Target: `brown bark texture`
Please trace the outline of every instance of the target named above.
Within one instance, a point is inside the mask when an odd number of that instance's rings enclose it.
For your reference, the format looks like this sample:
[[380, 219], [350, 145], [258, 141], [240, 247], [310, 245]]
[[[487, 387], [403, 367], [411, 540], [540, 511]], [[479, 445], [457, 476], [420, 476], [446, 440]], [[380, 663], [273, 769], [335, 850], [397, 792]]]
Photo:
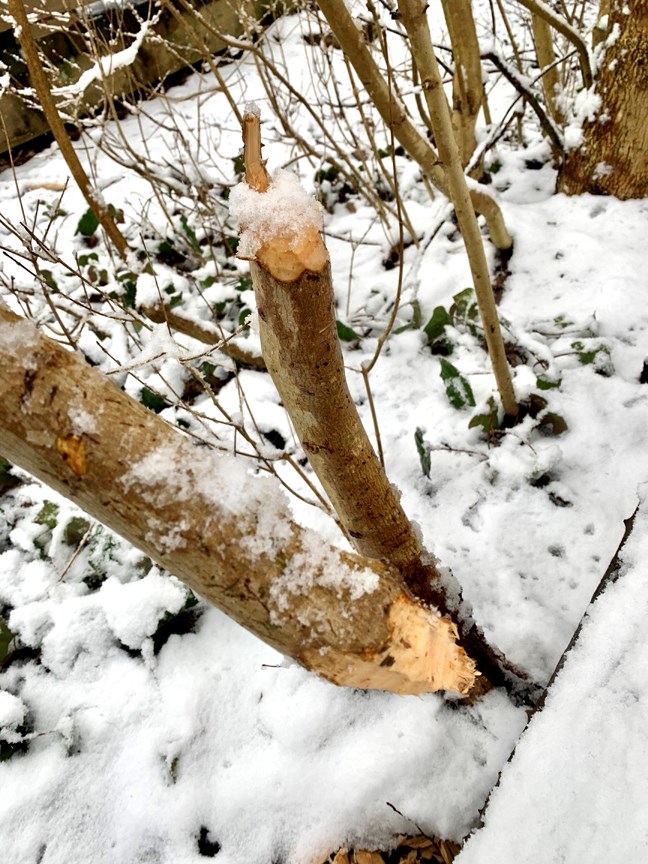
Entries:
[[461, 163], [461, 156], [451, 123], [451, 117], [434, 51], [427, 19], [427, 5], [421, 0], [398, 0], [398, 10], [410, 40], [412, 53], [417, 65], [438, 148], [440, 161], [444, 170], [450, 198], [455, 208], [458, 223], [464, 240], [485, 337], [498, 389], [506, 416], [517, 418], [519, 407], [514, 391], [494, 297], [484, 248], [471, 197]]
[[593, 193], [613, 195], [623, 200], [648, 196], [648, 0], [613, 0], [609, 14], [606, 45], [595, 83], [595, 91], [602, 101], [594, 119], [584, 123], [582, 144], [568, 152], [559, 178], [558, 189], [569, 194]]
[[482, 71], [479, 45], [471, 0], [442, 0], [443, 11], [449, 33], [453, 54], [454, 69], [453, 82], [453, 101], [452, 122], [461, 157], [463, 167], [468, 164], [477, 144], [475, 131], [476, 123], [483, 99]]
[[[448, 186], [438, 155], [425, 136], [414, 126], [402, 102], [398, 99], [374, 60], [361, 31], [357, 26], [343, 0], [319, 0], [318, 4], [341, 47], [387, 127], [393, 132], [395, 138], [418, 164], [434, 185], [444, 193], [448, 195]], [[514, 242], [507, 229], [500, 209], [496, 201], [484, 187], [475, 184], [470, 193], [475, 210], [485, 217], [493, 244], [499, 249], [510, 249]]]
[[291, 520], [288, 503], [275, 480], [251, 476], [239, 461], [200, 446], [126, 395], [76, 353], [64, 349], [0, 303], [0, 453], [76, 503], [79, 507], [128, 540], [214, 605], [276, 649], [337, 684], [389, 690], [406, 695], [444, 689], [468, 694], [476, 678], [475, 664], [458, 644], [456, 624], [412, 599], [398, 573], [385, 564], [335, 549]]

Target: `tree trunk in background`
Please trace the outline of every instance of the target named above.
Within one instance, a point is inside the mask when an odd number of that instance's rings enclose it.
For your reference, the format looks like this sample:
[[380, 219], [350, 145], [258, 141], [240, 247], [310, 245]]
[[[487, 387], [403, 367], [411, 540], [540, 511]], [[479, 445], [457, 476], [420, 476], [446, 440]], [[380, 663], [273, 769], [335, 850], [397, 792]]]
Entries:
[[560, 86], [559, 68], [552, 65], [556, 59], [553, 44], [553, 31], [547, 21], [536, 14], [532, 14], [532, 29], [539, 69], [546, 70], [542, 77], [542, 85], [548, 112], [556, 124], [560, 126], [565, 121], [562, 112], [558, 107], [556, 99]]
[[610, 194], [622, 199], [640, 198], [648, 196], [648, 0], [615, 0], [610, 4], [607, 45], [595, 83], [595, 91], [602, 101], [594, 119], [584, 124], [582, 144], [568, 152], [558, 183], [558, 189], [569, 194]]
[[461, 155], [462, 165], [467, 165], [476, 147], [475, 127], [483, 98], [483, 89], [480, 50], [472, 8], [471, 0], [442, 0], [442, 6], [451, 41], [454, 62], [452, 123]]

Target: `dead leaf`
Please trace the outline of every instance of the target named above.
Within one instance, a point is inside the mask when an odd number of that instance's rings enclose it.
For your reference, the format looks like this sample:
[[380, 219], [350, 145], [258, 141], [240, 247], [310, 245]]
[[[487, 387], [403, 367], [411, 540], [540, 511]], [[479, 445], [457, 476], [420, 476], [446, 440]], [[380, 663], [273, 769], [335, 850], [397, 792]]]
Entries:
[[64, 437], [57, 437], [56, 442], [56, 447], [58, 451], [69, 466], [77, 475], [82, 476], [87, 473], [85, 447], [82, 437], [71, 435]]
[[350, 864], [350, 860], [346, 849], [342, 847], [336, 854], [333, 860], [333, 864]]
[[355, 864], [384, 864], [384, 860], [380, 853], [363, 850], [358, 850], [354, 852], [354, 858]]
[[439, 845], [440, 851], [444, 861], [444, 864], [452, 864], [461, 847], [457, 844], [450, 841], [441, 840]]
[[421, 849], [434, 846], [435, 842], [429, 837], [425, 835], [419, 835], [415, 836], [402, 838], [398, 845], [400, 846], [404, 845], [412, 849]]

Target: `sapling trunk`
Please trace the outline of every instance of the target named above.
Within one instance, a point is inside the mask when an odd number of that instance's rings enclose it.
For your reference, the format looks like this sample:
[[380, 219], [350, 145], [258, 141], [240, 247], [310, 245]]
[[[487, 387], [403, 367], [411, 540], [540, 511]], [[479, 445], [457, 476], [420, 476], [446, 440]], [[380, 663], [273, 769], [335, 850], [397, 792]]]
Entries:
[[557, 98], [560, 85], [558, 68], [555, 64], [555, 56], [553, 40], [553, 32], [548, 22], [537, 14], [532, 13], [532, 28], [538, 64], [543, 71], [542, 80], [542, 85], [548, 112], [556, 124], [561, 125], [564, 121], [564, 116], [557, 103]]
[[[340, 344], [337, 333], [329, 257], [319, 232], [317, 204], [303, 192], [304, 222], [290, 214], [290, 207], [298, 208], [292, 188], [288, 188], [283, 199], [269, 189], [270, 182], [261, 158], [260, 123], [258, 115], [249, 110], [244, 117], [244, 153], [248, 194], [242, 203], [240, 187], [229, 198], [244, 230], [238, 252], [251, 259], [251, 271], [257, 303], [260, 335], [263, 357], [303, 447], [338, 516], [342, 529], [359, 553], [371, 558], [388, 561], [397, 568], [416, 593], [441, 605], [441, 596], [435, 596], [442, 580], [433, 558], [424, 552], [421, 541], [402, 508], [398, 491], [390, 484], [365, 431], [348, 388]], [[256, 227], [266, 208], [282, 215], [276, 222]], [[256, 237], [255, 245], [247, 249], [247, 236], [252, 232]]]
[[[442, 0], [443, 11], [451, 41], [454, 67], [453, 84], [453, 106], [452, 121], [461, 156], [463, 166], [467, 165], [476, 147], [476, 123], [483, 99], [483, 88], [480, 50], [472, 7], [471, 0]], [[481, 169], [481, 159], [476, 170]]]
[[457, 219], [465, 244], [487, 345], [498, 389], [506, 416], [516, 418], [519, 412], [506, 355], [482, 239], [461, 161], [461, 157], [452, 127], [451, 117], [433, 47], [426, 15], [427, 4], [421, 0], [397, 0], [400, 15], [410, 40], [412, 53], [417, 65], [442, 165], [444, 169], [450, 198], [455, 208]]
[[[446, 176], [437, 153], [427, 140], [412, 123], [403, 104], [396, 96], [375, 62], [367, 45], [361, 30], [356, 24], [343, 0], [319, 0], [318, 4], [341, 47], [357, 74], [369, 97], [395, 138], [418, 164], [434, 185], [446, 195], [449, 190]], [[506, 250], [512, 247], [513, 241], [504, 221], [500, 208], [495, 200], [483, 187], [477, 188], [476, 183], [470, 193], [475, 210], [485, 218], [493, 244], [499, 249]]]
[[46, 119], [73, 178], [106, 234], [122, 258], [126, 257], [128, 247], [126, 240], [115, 222], [108, 207], [93, 188], [86, 173], [79, 160], [57, 108], [39, 56], [35, 40], [32, 34], [26, 11], [22, 0], [7, 0], [9, 12], [16, 24], [16, 37], [24, 54], [31, 81], [44, 113]]

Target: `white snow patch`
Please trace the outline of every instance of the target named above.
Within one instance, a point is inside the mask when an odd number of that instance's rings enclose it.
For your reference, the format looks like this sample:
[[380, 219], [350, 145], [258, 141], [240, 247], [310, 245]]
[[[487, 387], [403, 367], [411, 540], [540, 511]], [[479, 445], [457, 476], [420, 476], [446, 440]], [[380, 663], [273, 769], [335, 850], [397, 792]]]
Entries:
[[22, 700], [10, 693], [4, 690], [0, 690], [0, 737], [8, 741], [7, 733], [15, 730], [25, 719], [26, 708]]
[[147, 576], [138, 581], [123, 584], [114, 578], [109, 578], [102, 586], [98, 598], [109, 626], [116, 638], [131, 649], [141, 649], [143, 642], [155, 633], [163, 616], [167, 612], [175, 615], [185, 603], [187, 594], [181, 583], [169, 576], [163, 576], [155, 567]]
[[[82, 407], [78, 405], [70, 405], [68, 408], [68, 416], [72, 423], [73, 433], [79, 435], [84, 433], [90, 434], [96, 431], [96, 417], [91, 414]], [[96, 410], [100, 411], [102, 407], [98, 406]]]
[[280, 169], [275, 174], [267, 191], [263, 193], [251, 189], [246, 182], [241, 182], [231, 191], [229, 201], [231, 215], [241, 230], [240, 240], [237, 252], [238, 257], [253, 259], [261, 247], [276, 237], [294, 238], [296, 246], [305, 229], [311, 227], [322, 231], [323, 223], [322, 207], [315, 199], [307, 194], [294, 173]]

